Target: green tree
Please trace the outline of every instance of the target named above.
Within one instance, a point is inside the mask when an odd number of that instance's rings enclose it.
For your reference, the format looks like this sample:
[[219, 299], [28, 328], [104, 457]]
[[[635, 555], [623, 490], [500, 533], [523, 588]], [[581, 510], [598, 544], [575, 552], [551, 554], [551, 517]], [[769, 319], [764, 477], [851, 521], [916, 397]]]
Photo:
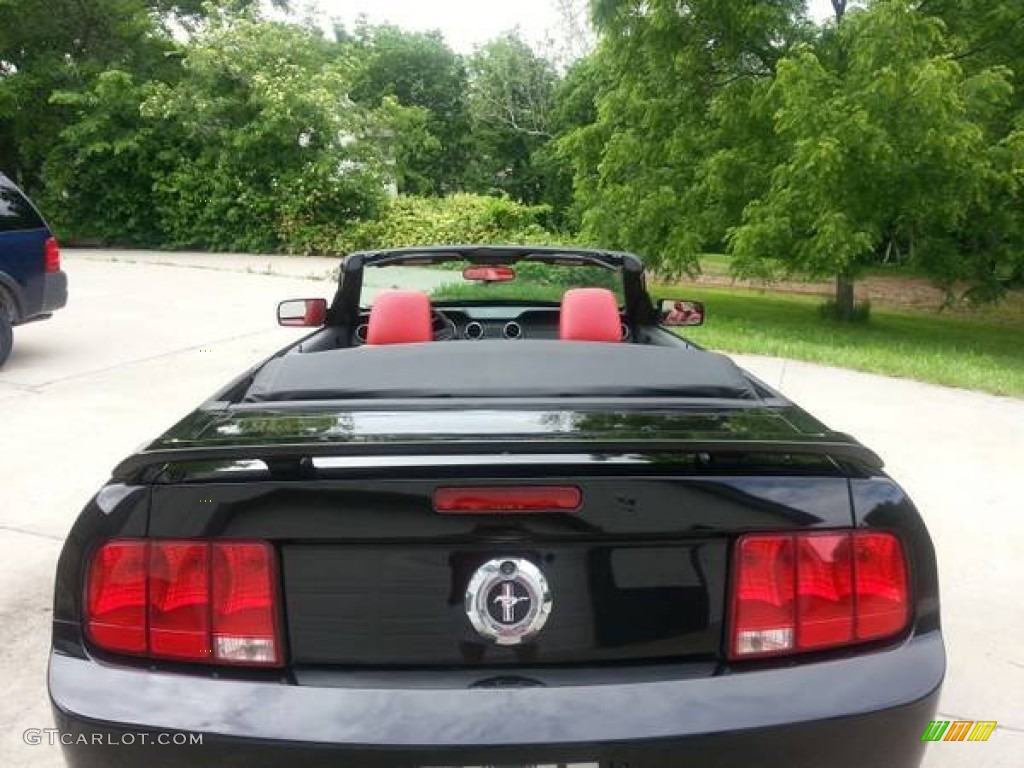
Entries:
[[[942, 23], [917, 12], [908, 0], [880, 0], [864, 11], [849, 12], [817, 50], [807, 45], [779, 63], [771, 92], [775, 131], [781, 143], [782, 159], [772, 172], [770, 188], [747, 205], [741, 224], [730, 232], [735, 268], [742, 274], [769, 274], [779, 270], [836, 279], [836, 312], [841, 319], [853, 318], [854, 282], [864, 268], [895, 248], [904, 250], [909, 261], [948, 286], [960, 279], [1019, 275], [1019, 229], [998, 207], [1017, 198], [1020, 179], [1020, 133], [993, 135], [989, 125], [1013, 93], [1007, 69], [986, 67], [969, 76], [951, 55]], [[965, 240], [975, 218], [985, 221], [986, 237], [972, 248]]]
[[643, 4], [625, 0], [595, 0], [592, 11], [602, 39], [594, 56], [605, 85], [597, 98], [598, 118], [559, 140], [572, 159], [575, 172], [575, 194], [585, 240], [643, 252], [650, 263], [665, 273], [697, 270], [697, 257], [707, 246], [723, 242], [729, 225], [736, 222], [748, 196], [766, 185], [770, 152], [761, 148], [771, 133], [770, 112], [764, 109], [762, 95], [778, 62], [796, 42], [809, 34], [801, 18], [802, 0], [780, 0], [770, 3], [724, 3], [711, 0], [652, 0]]
[[257, 0], [0, 0], [0, 166], [34, 191], [39, 191], [43, 163], [72, 113], [71, 104], [63, 100], [50, 101], [55, 92], [88, 91], [103, 72], [113, 68], [131, 73], [136, 81], [168, 76], [178, 64], [167, 57], [175, 48], [169, 29], [193, 25], [219, 6], [229, 6], [239, 9], [256, 4]]
[[448, 47], [438, 32], [411, 32], [389, 25], [373, 26], [361, 22], [350, 35], [343, 28], [336, 31], [344, 49], [356, 57], [359, 63], [351, 95], [355, 101], [376, 109], [390, 96], [401, 106], [419, 109], [404, 116], [402, 129], [397, 132], [396, 163], [400, 191], [412, 194], [444, 194], [463, 187], [468, 160], [470, 123], [467, 94], [468, 78], [463, 60]]
[[1016, 0], [929, 0], [916, 3], [916, 11], [943, 22], [949, 42], [950, 53], [969, 73], [992, 66], [1006, 66], [1011, 68], [1015, 91], [1010, 103], [1016, 110], [1024, 106], [1024, 6]]
[[373, 113], [347, 98], [357, 64], [349, 57], [339, 56], [317, 30], [266, 21], [252, 15], [218, 15], [195, 26], [195, 36], [180, 51], [173, 77], [138, 82], [128, 71], [110, 70], [100, 75], [88, 91], [59, 93], [54, 99], [73, 112], [52, 149], [46, 166], [49, 196], [67, 230], [80, 236], [181, 247], [256, 250], [275, 249], [301, 237], [303, 231], [373, 217], [382, 205], [388, 168], [387, 147], [393, 121], [412, 117], [391, 101]]
[[949, 37], [951, 55], [969, 76], [993, 67], [1007, 67], [1014, 92], [997, 109], [989, 110], [984, 122], [992, 146], [990, 158], [998, 171], [990, 181], [994, 185], [984, 202], [975, 205], [959, 235], [960, 247], [966, 259], [947, 259], [940, 280], [948, 284], [958, 279], [969, 282], [968, 297], [985, 300], [1001, 298], [1006, 290], [1024, 286], [1024, 266], [1021, 262], [1024, 216], [1020, 186], [1021, 152], [1020, 129], [1024, 124], [1024, 6], [1016, 0], [930, 0], [918, 4], [918, 11], [943, 22]]
[[153, 210], [153, 183], [171, 169], [178, 154], [169, 131], [159, 124], [143, 117], [140, 107], [155, 90], [152, 82], [137, 82], [130, 72], [112, 69], [99, 75], [88, 90], [59, 92], [51, 98], [54, 103], [63, 107], [71, 118], [51, 146], [43, 167], [43, 178], [46, 183], [43, 203], [59, 233], [73, 235], [76, 239], [142, 245], [162, 245], [162, 232]]
[[174, 84], [159, 84], [143, 106], [143, 115], [173, 133], [177, 155], [172, 169], [155, 182], [155, 210], [171, 246], [203, 245], [214, 248], [266, 250], [278, 247], [284, 233], [330, 221], [341, 227], [345, 222], [373, 215], [382, 201], [384, 168], [377, 138], [387, 129], [373, 115], [348, 98], [356, 65], [349, 57], [339, 56], [317, 31], [293, 25], [268, 22], [252, 16], [214, 18], [186, 50], [181, 78]]
[[68, 111], [63, 105], [50, 103], [50, 97], [55, 91], [82, 89], [95, 77], [107, 68], [126, 65], [139, 69], [151, 69], [160, 65], [160, 57], [169, 49], [169, 41], [160, 39], [148, 5], [140, 0], [0, 0], [0, 166], [34, 191], [38, 190], [42, 165], [51, 145], [66, 122]]
[[473, 186], [480, 192], [507, 194], [520, 201], [531, 204], [544, 200], [544, 174], [534, 167], [534, 153], [552, 139], [551, 121], [558, 76], [553, 66], [529, 47], [516, 30], [496, 38], [478, 49], [469, 61], [470, 81], [470, 105], [472, 117], [475, 166]]
[[597, 99], [607, 84], [596, 53], [591, 53], [572, 64], [555, 89], [550, 121], [552, 140], [543, 144], [533, 152], [532, 162], [543, 179], [542, 201], [552, 207], [555, 226], [578, 232], [582, 213], [574, 203], [574, 173], [576, 169], [574, 158], [578, 148], [570, 138], [580, 133], [585, 128], [594, 124], [598, 120]]

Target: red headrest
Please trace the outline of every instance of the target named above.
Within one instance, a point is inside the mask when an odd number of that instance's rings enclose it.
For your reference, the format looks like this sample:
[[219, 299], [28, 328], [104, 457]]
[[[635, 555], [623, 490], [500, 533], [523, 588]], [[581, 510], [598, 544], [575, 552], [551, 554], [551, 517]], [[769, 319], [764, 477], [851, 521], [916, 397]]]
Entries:
[[560, 339], [573, 341], [618, 342], [622, 340], [621, 322], [616, 297], [612, 291], [601, 288], [579, 288], [567, 290], [562, 299], [560, 315]]
[[427, 342], [433, 339], [430, 301], [426, 294], [414, 291], [402, 291], [397, 290], [383, 292], [377, 296], [373, 303], [370, 314], [367, 335], [367, 344], [378, 345], [404, 343]]

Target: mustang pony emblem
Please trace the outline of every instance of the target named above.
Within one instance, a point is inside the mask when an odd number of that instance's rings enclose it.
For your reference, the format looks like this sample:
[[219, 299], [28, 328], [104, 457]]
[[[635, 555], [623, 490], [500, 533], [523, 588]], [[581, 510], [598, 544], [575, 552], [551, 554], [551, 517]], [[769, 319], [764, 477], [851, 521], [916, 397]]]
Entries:
[[517, 596], [513, 594], [514, 588], [511, 582], [505, 582], [502, 586], [502, 593], [493, 598], [493, 602], [501, 605], [503, 613], [503, 622], [510, 623], [514, 622], [515, 607], [519, 602], [531, 600], [529, 596]]
[[521, 558], [500, 558], [489, 561], [478, 568], [469, 581], [465, 595], [464, 606], [471, 624], [481, 636], [500, 645], [517, 645], [532, 639], [543, 628], [551, 611], [552, 601], [547, 581], [539, 568], [529, 561]]

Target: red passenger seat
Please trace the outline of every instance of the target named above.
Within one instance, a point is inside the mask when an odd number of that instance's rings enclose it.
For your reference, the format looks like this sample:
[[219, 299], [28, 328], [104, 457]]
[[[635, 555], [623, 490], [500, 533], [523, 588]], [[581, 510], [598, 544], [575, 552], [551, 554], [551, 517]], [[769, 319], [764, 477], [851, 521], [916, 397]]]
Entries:
[[615, 295], [611, 290], [600, 288], [578, 288], [566, 291], [561, 302], [559, 336], [561, 340], [601, 342], [619, 342], [622, 338], [621, 320]]
[[422, 292], [395, 290], [381, 293], [373, 302], [368, 323], [367, 345], [380, 345], [423, 342], [433, 341], [431, 306], [428, 296]]

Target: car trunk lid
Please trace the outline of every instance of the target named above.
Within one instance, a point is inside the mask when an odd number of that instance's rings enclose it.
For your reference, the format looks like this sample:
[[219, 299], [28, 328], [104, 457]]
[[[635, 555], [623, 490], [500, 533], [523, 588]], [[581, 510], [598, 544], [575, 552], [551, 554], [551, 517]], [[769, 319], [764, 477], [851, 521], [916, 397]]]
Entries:
[[[822, 454], [757, 452], [738, 447], [743, 440], [753, 441], [764, 413], [647, 416], [604, 414], [605, 422], [592, 421], [583, 440], [576, 431], [567, 451], [519, 452], [524, 427], [508, 441], [487, 449], [481, 440], [461, 454], [452, 448], [461, 439], [478, 441], [479, 432], [450, 437], [465, 417], [434, 421], [451, 439], [434, 441], [432, 453], [397, 450], [411, 435], [392, 436], [392, 416], [347, 418], [334, 414], [212, 419], [196, 430], [183, 461], [172, 447], [154, 480], [149, 535], [162, 538], [268, 539], [279, 549], [289, 658], [296, 668], [386, 669], [391, 668], [497, 670], [662, 661], [714, 661], [722, 656], [730, 545], [744, 531], [847, 527], [852, 523], [847, 480], [832, 458]], [[489, 561], [529, 562], [549, 584], [553, 607], [544, 628], [531, 642], [504, 647], [482, 636], [467, 613], [466, 595], [474, 575]], [[576, 488], [581, 498], [576, 510], [439, 513], [434, 502], [440, 489], [520, 489], [541, 487]], [[731, 450], [666, 450], [666, 425], [705, 443], [736, 434]], [[626, 451], [609, 443], [594, 451], [587, 440], [620, 429], [644, 435]], [[239, 449], [276, 445], [293, 451], [297, 434], [303, 439], [299, 450], [262, 458], [231, 459]], [[521, 421], [536, 432], [565, 431], [567, 415], [546, 420], [534, 413]], [[332, 446], [391, 447], [394, 451], [306, 453], [321, 440]], [[213, 444], [225, 452], [212, 461], [194, 458]], [[787, 418], [768, 421], [797, 435]]]

